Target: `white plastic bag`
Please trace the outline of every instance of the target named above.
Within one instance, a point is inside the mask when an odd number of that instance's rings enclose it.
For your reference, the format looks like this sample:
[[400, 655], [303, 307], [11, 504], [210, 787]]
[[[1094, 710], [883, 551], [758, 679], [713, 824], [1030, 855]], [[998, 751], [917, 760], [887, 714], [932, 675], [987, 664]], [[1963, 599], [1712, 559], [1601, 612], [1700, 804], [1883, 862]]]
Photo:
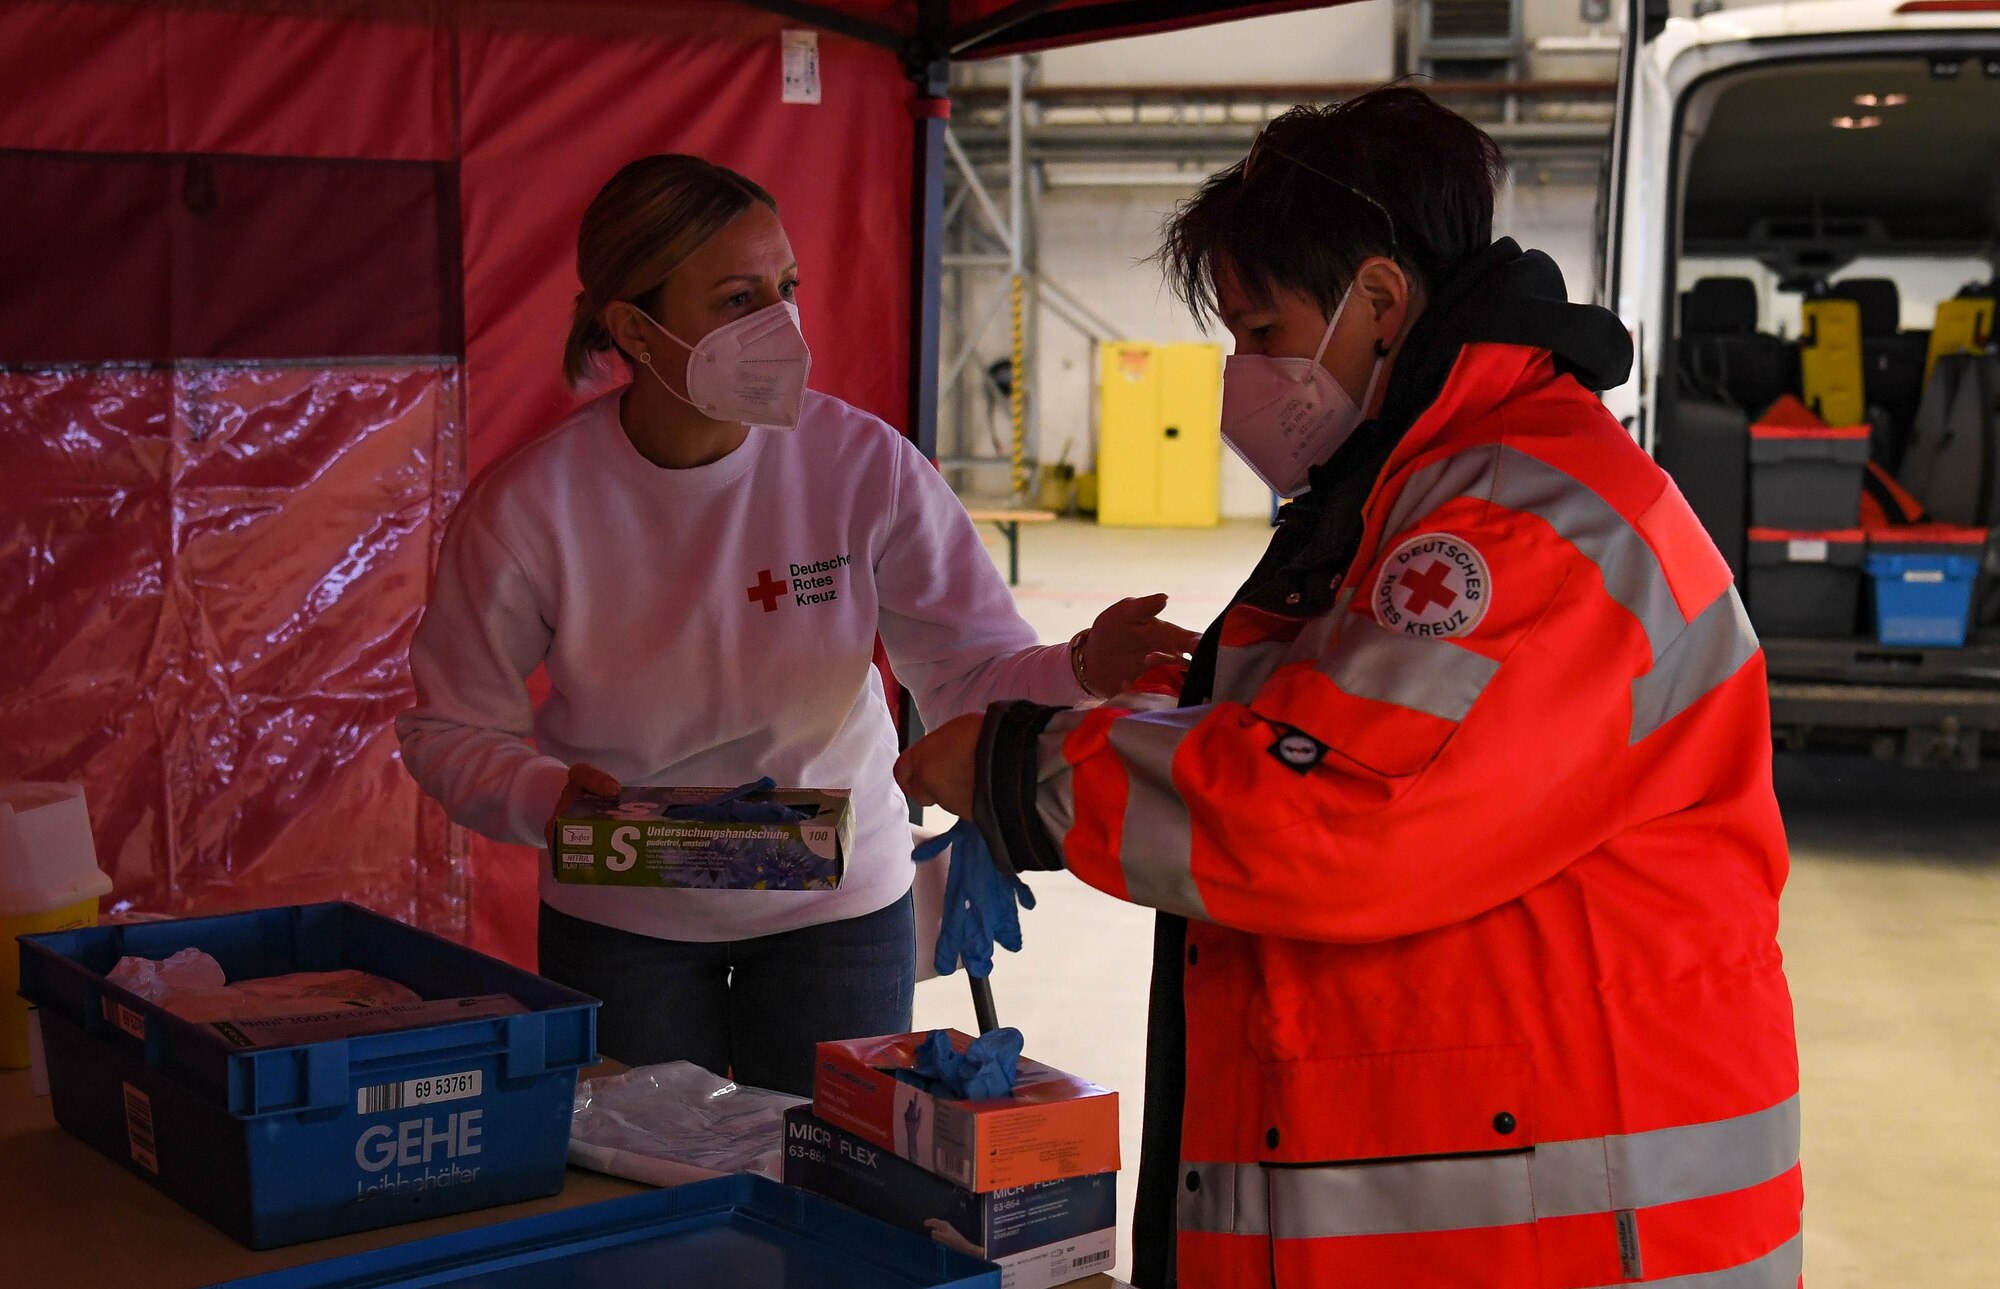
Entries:
[[644, 1067], [579, 1083], [575, 1096], [569, 1155], [572, 1164], [656, 1186], [674, 1186], [726, 1174], [752, 1172], [780, 1181], [784, 1141], [783, 1114], [805, 1100], [768, 1090], [740, 1086], [686, 1061]]
[[163, 1003], [173, 994], [180, 991], [201, 991], [222, 989], [226, 983], [224, 971], [214, 958], [198, 948], [186, 948], [163, 960], [132, 956], [121, 958], [106, 976], [107, 980], [132, 992], [149, 1001]]

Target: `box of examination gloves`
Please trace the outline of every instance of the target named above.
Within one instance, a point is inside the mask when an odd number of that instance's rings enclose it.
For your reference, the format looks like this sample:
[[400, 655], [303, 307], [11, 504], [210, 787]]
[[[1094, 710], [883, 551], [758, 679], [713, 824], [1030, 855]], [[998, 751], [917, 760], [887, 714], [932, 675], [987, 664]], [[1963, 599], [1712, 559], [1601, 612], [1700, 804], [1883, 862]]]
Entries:
[[1003, 1289], [1050, 1289], [1107, 1268], [1116, 1257], [1116, 1173], [1102, 1173], [989, 1192], [970, 1191], [898, 1157], [886, 1149], [822, 1122], [804, 1105], [786, 1112], [783, 1173], [785, 1183], [828, 1197], [862, 1213], [1000, 1265]]
[[[819, 1043], [814, 1088], [814, 1112], [820, 1119], [972, 1191], [984, 1192], [1115, 1171], [1120, 1167], [1117, 1093], [1023, 1057], [1013, 1095], [975, 1102], [939, 1096], [897, 1077], [897, 1070], [912, 1070], [926, 1033]], [[961, 1052], [972, 1043], [972, 1037], [952, 1030], [952, 1042]]]
[[615, 799], [585, 794], [558, 817], [554, 861], [555, 878], [562, 883], [660, 888], [808, 891], [831, 890], [839, 885], [855, 831], [848, 791], [762, 788], [732, 792], [710, 788], [628, 787]]

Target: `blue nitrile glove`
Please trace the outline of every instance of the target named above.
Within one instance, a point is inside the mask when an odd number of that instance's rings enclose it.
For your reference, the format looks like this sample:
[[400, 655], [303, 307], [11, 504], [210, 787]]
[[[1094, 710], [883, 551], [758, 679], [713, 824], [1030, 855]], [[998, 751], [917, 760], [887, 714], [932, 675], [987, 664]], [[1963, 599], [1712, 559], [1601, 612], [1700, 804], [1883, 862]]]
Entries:
[[773, 779], [766, 777], [738, 787], [708, 801], [668, 807], [662, 817], [673, 820], [696, 822], [773, 823], [796, 823], [811, 819], [817, 814], [817, 807], [795, 807], [776, 802], [754, 802], [743, 799], [750, 795], [773, 790], [776, 785]]
[[983, 979], [991, 974], [995, 944], [1017, 953], [1022, 946], [1018, 909], [1036, 905], [1032, 892], [1023, 881], [1000, 872], [981, 833], [970, 820], [962, 820], [946, 833], [917, 845], [913, 857], [920, 863], [950, 851], [951, 860], [934, 964], [940, 976], [954, 973], [962, 959], [969, 976]]
[[896, 1071], [898, 1078], [933, 1094], [964, 1100], [991, 1100], [1011, 1096], [1018, 1080], [1018, 1065], [1024, 1043], [1021, 1032], [1012, 1028], [997, 1028], [974, 1040], [963, 1054], [954, 1049], [948, 1030], [933, 1030], [916, 1052], [913, 1068]]

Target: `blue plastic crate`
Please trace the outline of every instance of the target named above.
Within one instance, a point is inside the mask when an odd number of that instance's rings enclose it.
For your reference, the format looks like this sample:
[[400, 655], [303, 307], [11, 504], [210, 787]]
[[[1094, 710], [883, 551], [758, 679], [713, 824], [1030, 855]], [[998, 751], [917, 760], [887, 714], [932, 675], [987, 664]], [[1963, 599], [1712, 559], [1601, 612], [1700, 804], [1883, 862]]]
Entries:
[[1969, 556], [1931, 554], [1867, 555], [1864, 566], [1874, 588], [1875, 618], [1879, 642], [1889, 645], [1941, 647], [1963, 647], [1967, 637], [1973, 588], [1979, 572], [1979, 560]]
[[[62, 1126], [252, 1248], [266, 1248], [553, 1194], [563, 1185], [576, 1070], [595, 1061], [595, 999], [348, 903], [325, 903], [167, 922], [112, 926], [22, 937], [22, 993], [40, 1008], [54, 1113]], [[127, 954], [160, 959], [191, 946], [211, 954], [231, 979], [354, 968], [392, 978], [431, 1000], [505, 993], [528, 1011], [285, 1047], [245, 1049], [233, 1046], [212, 1027], [185, 1020], [106, 981], [105, 973]]]
[[576, 1208], [239, 1280], [216, 1289], [378, 1289], [419, 1286], [464, 1289], [640, 1289], [1000, 1289], [999, 1268], [821, 1199], [757, 1176], [735, 1176]]

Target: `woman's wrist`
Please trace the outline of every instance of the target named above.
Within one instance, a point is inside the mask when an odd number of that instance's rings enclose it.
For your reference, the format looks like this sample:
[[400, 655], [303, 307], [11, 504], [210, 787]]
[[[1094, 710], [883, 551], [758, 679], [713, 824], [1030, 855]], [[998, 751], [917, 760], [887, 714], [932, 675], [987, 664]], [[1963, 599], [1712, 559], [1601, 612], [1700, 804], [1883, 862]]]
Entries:
[[1088, 680], [1085, 653], [1091, 628], [1087, 627], [1073, 636], [1069, 645], [1069, 658], [1072, 674], [1076, 684], [1086, 697], [1095, 700], [1103, 698], [1092, 687]]

